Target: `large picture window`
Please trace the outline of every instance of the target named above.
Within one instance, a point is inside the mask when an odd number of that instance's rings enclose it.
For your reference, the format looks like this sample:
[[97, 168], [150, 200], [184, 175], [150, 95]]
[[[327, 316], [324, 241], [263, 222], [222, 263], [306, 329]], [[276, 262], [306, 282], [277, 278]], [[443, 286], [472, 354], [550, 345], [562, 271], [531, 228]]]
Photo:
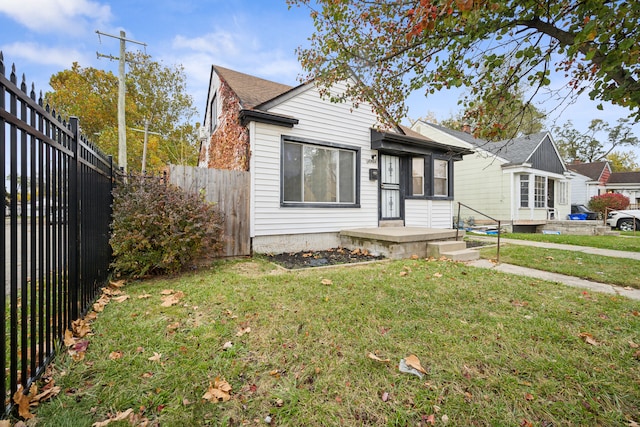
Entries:
[[355, 205], [357, 201], [357, 150], [350, 149], [334, 146], [328, 146], [313, 144], [290, 140], [284, 140], [282, 154], [282, 204], [337, 205]]

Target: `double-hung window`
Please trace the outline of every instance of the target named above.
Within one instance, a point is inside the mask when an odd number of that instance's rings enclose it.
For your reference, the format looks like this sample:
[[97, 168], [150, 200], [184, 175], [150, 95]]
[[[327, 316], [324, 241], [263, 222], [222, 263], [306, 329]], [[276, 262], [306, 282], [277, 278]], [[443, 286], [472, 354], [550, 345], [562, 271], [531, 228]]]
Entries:
[[424, 196], [425, 192], [424, 188], [425, 188], [424, 182], [425, 178], [425, 161], [424, 157], [413, 157], [411, 170], [412, 176], [411, 180], [412, 184], [412, 188], [411, 192], [412, 196]]
[[323, 144], [287, 138], [282, 142], [281, 201], [283, 206], [356, 206], [358, 202], [357, 188], [358, 184], [358, 160], [359, 150], [332, 144]]
[[546, 178], [543, 176], [535, 176], [534, 193], [534, 208], [544, 208], [546, 199]]
[[445, 160], [435, 159], [433, 163], [434, 165], [433, 172], [434, 196], [448, 196], [449, 191], [448, 178], [448, 161]]
[[520, 207], [525, 208], [529, 207], [529, 175], [520, 175]]

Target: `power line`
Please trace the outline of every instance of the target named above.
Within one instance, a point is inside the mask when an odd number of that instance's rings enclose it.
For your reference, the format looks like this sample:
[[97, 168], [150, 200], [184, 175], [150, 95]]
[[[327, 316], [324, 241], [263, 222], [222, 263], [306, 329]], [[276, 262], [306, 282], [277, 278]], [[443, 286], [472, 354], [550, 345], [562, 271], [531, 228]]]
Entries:
[[107, 55], [96, 52], [98, 59], [101, 57], [119, 61], [119, 74], [118, 79], [119, 83], [118, 100], [118, 165], [123, 171], [127, 171], [127, 153], [126, 132], [125, 109], [125, 73], [126, 51], [126, 42], [142, 45], [146, 48], [147, 44], [145, 43], [126, 38], [126, 33], [121, 30], [119, 36], [113, 35], [96, 30], [98, 37], [103, 36], [114, 38], [120, 40], [120, 54], [118, 58], [111, 55]]

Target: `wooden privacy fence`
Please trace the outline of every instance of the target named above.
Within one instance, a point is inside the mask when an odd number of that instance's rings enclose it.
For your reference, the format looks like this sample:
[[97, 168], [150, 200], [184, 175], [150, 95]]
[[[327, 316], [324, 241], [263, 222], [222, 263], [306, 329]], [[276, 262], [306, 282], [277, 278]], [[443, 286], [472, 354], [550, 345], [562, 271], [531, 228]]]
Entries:
[[71, 327], [71, 322], [86, 313], [108, 277], [111, 254], [109, 243], [114, 170], [111, 158], [103, 155], [80, 134], [78, 118], [71, 118], [67, 123], [43, 105], [42, 94], [37, 101], [34, 87], [28, 93], [24, 75], [18, 87], [14, 66], [6, 79], [2, 55], [0, 51], [0, 142], [4, 147], [0, 154], [0, 174], [5, 180], [5, 206], [3, 212], [4, 225], [0, 230], [4, 244], [0, 251], [1, 273], [5, 288], [0, 294], [0, 389], [5, 410], [0, 416], [7, 416], [11, 409], [11, 398], [20, 385], [24, 391], [41, 375], [62, 344], [65, 330]]
[[250, 205], [249, 197], [250, 193], [250, 172], [211, 169], [176, 165], [169, 165], [169, 182], [189, 192], [203, 194], [207, 201], [215, 203], [225, 219], [223, 224], [225, 240], [221, 256], [243, 256], [251, 254], [249, 209]]

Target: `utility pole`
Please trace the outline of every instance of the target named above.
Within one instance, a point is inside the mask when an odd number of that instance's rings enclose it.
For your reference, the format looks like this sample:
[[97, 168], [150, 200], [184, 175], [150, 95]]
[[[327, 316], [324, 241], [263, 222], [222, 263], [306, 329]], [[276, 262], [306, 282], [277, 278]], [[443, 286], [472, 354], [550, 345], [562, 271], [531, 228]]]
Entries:
[[126, 131], [125, 108], [125, 73], [126, 51], [126, 42], [129, 42], [147, 47], [146, 43], [140, 42], [126, 38], [126, 32], [121, 30], [119, 36], [104, 33], [96, 30], [96, 33], [100, 36], [102, 35], [120, 40], [120, 52], [119, 57], [97, 53], [98, 58], [104, 57], [113, 60], [119, 60], [119, 71], [118, 80], [119, 84], [118, 97], [118, 164], [121, 169], [126, 172], [127, 168], [127, 154]]
[[164, 137], [162, 133], [154, 132], [148, 130], [149, 124], [149, 120], [146, 118], [144, 124], [145, 126], [143, 130], [140, 129], [130, 128], [130, 130], [141, 132], [144, 132], [143, 153], [141, 167], [141, 171], [143, 175], [146, 173], [146, 164], [147, 152], [148, 138], [148, 134], [152, 134]]

